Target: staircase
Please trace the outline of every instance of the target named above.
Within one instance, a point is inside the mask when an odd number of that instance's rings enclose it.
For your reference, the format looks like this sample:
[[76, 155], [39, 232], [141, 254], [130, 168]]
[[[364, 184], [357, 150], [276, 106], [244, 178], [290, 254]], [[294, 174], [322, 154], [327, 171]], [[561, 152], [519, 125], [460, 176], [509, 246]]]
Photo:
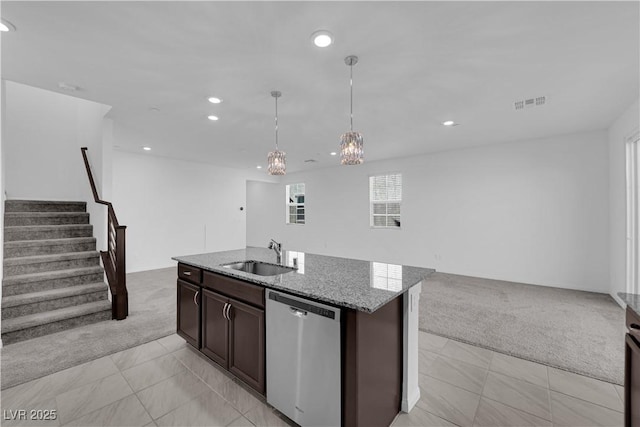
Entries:
[[96, 250], [96, 240], [93, 236], [85, 202], [6, 200], [5, 205], [4, 232], [4, 257], [1, 310], [2, 320], [1, 334], [4, 345], [95, 322], [112, 319], [111, 304], [107, 297], [108, 288], [104, 281], [104, 272], [99, 263], [99, 254]]

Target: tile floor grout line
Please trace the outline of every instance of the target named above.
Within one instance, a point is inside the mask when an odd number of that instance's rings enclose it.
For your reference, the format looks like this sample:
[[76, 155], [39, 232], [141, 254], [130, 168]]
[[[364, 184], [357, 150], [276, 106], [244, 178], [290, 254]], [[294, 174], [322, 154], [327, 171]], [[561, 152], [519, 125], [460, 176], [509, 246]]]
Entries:
[[[523, 412], [538, 418], [544, 419], [547, 421], [552, 421], [545, 418], [527, 411], [520, 408], [517, 408], [511, 405], [504, 402], [499, 401], [495, 399], [492, 399], [484, 395], [484, 386], [483, 389], [483, 393], [481, 397], [501, 404], [521, 412]], [[549, 405], [549, 416], [551, 419], [551, 408]], [[549, 395], [550, 397], [550, 393], [546, 393]], [[543, 387], [539, 386], [537, 386], [541, 388]], [[486, 387], [486, 382], [485, 385]]]
[[[130, 396], [135, 393], [128, 383], [120, 371], [111, 375], [98, 379], [91, 383], [80, 386], [83, 387], [93, 383], [96, 383], [105, 379], [113, 376], [120, 375], [129, 387], [132, 393], [128, 394], [117, 400], [113, 402], [108, 403], [96, 408], [89, 412], [68, 420], [64, 425], [66, 425], [78, 419], [97, 411], [101, 410], [108, 406], [112, 404], [120, 401]], [[59, 414], [59, 404], [58, 406], [57, 395], [56, 398], [56, 406]], [[61, 420], [59, 425], [63, 425], [61, 422]], [[79, 386], [75, 389], [80, 388]], [[58, 415], [58, 420], [60, 420], [59, 417]]]
[[[180, 374], [180, 372], [174, 374], [155, 382], [148, 385], [139, 390], [134, 390], [134, 393], [137, 393], [147, 389], [156, 385], [172, 377]], [[178, 362], [187, 370], [190, 370], [180, 362], [174, 355], [170, 353], [159, 357], [170, 356], [171, 356]], [[131, 369], [132, 369], [141, 365], [144, 363], [150, 362], [157, 359], [153, 359], [144, 362], [138, 365], [133, 366], [129, 368], [125, 369], [125, 371]], [[126, 377], [127, 376], [122, 375], [128, 383], [131, 388], [133, 389], [132, 385], [129, 382]], [[196, 377], [198, 376], [194, 374]], [[122, 370], [121, 373], [123, 372]]]
[[[491, 372], [507, 376], [514, 379], [526, 382], [530, 384], [545, 388], [550, 389], [550, 384], [548, 372], [548, 366], [540, 363], [536, 362], [529, 361], [525, 359], [515, 358], [521, 360], [528, 362], [533, 363], [542, 367], [545, 368], [546, 386], [542, 386], [539, 384], [535, 383], [523, 378], [519, 378], [503, 372], [493, 369], [491, 369], [491, 364], [488, 371], [492, 371]], [[505, 354], [493, 351], [494, 355], [496, 354]], [[513, 357], [514, 356], [505, 355], [509, 357]]]
[[145, 412], [149, 417], [150, 420], [157, 426], [157, 425], [155, 422], [155, 421], [145, 406], [139, 397], [137, 392], [134, 392], [134, 395], [137, 400], [140, 404], [142, 408], [143, 408]]
[[[224, 396], [219, 392], [221, 391], [216, 390], [197, 374], [184, 364], [181, 360], [176, 358], [188, 371], [205, 384], [205, 386], [218, 395], [242, 416], [244, 416], [246, 412], [250, 412], [249, 411], [254, 408], [251, 408], [245, 412], [244, 412]], [[233, 379], [227, 377], [226, 383], [233, 381]], [[215, 366], [211, 366], [212, 369], [217, 369]], [[266, 404], [266, 402], [260, 402], [261, 403]], [[239, 388], [243, 386], [238, 385]]]
[[[503, 402], [490, 398], [486, 396], [482, 396], [482, 400], [483, 399], [505, 406], [518, 412], [521, 412], [528, 415], [548, 422], [552, 424], [553, 425], [552, 421], [543, 417], [539, 415], [533, 414], [529, 412], [519, 408], [516, 408]], [[574, 426], [577, 427], [585, 427], [583, 426]]]
[[[45, 381], [45, 379], [56, 375], [64, 375], [65, 371], [71, 371], [75, 369], [86, 369], [86, 365], [96, 362], [101, 359], [106, 358], [112, 363], [119, 373], [119, 369], [115, 363], [110, 359], [110, 355], [106, 355], [93, 360], [88, 361], [50, 374], [21, 383], [0, 391], [0, 392], [5, 393], [15, 388], [31, 383], [35, 385], [40, 382]], [[65, 388], [62, 392], [63, 393], [79, 388], [98, 380], [105, 378], [114, 374], [115, 372], [111, 374], [99, 377], [88, 383], [79, 385], [75, 385], [80, 374], [75, 375], [74, 381], [65, 381], [70, 383], [69, 388]], [[56, 395], [62, 393], [58, 393], [50, 397], [40, 400], [33, 404], [33, 405], [41, 403], [50, 399], [55, 399]]]
[[597, 406], [598, 406], [605, 409], [619, 413], [624, 413], [624, 409], [621, 411], [616, 410], [598, 403], [593, 402], [585, 399], [564, 393], [560, 391], [550, 389], [549, 392], [549, 396], [551, 396], [551, 392], [557, 393], [571, 398]]
[[[128, 369], [132, 368], [147, 362], [151, 361], [168, 354], [168, 350], [165, 347], [158, 343], [162, 349], [166, 350], [167, 352], [153, 357], [149, 359], [138, 362], [131, 366], [121, 369], [118, 365], [115, 360], [111, 359], [114, 364], [115, 364], [117, 369], [121, 372]], [[114, 355], [125, 352], [130, 350], [135, 349], [153, 342], [157, 342], [157, 340], [153, 340], [146, 343], [141, 344], [137, 346], [114, 353], [108, 356], [108, 357], [112, 358]]]
[[[422, 408], [417, 408], [419, 409], [434, 416], [442, 419], [456, 426], [461, 427], [465, 427], [452, 421], [442, 416], [435, 414], [434, 413]], [[474, 419], [475, 421], [475, 417], [474, 415]]]
[[[484, 389], [486, 385], [490, 370], [491, 362], [486, 372], [484, 380], [483, 385], [480, 392], [480, 398], [478, 402], [478, 404], [474, 413], [474, 417], [472, 421], [472, 426], [475, 426], [475, 424], [480, 407], [481, 404], [484, 397]], [[492, 362], [493, 360], [493, 356], [491, 361]]]
[[[440, 378], [427, 374], [419, 374], [436, 380], [441, 381], [449, 385], [453, 386], [462, 390], [473, 394], [480, 395], [478, 392], [470, 390], [457, 384], [453, 384], [453, 383], [444, 379]], [[488, 374], [488, 370], [485, 370], [485, 383], [486, 381], [486, 377]], [[483, 368], [476, 367], [476, 368], [481, 369]], [[483, 389], [484, 387], [484, 382], [482, 387]]]
[[[154, 422], [159, 419], [166, 415], [191, 402], [199, 397], [205, 393], [206, 393], [206, 389], [205, 391], [201, 392], [182, 404], [178, 405], [177, 407], [170, 410], [160, 415], [156, 418], [151, 417]], [[169, 380], [182, 374], [178, 373], [176, 374], [171, 376], [158, 383], [154, 384], [156, 385]], [[187, 368], [194, 376], [206, 386], [208, 385], [201, 379]], [[144, 406], [146, 411], [146, 408], [143, 403], [143, 405]]]

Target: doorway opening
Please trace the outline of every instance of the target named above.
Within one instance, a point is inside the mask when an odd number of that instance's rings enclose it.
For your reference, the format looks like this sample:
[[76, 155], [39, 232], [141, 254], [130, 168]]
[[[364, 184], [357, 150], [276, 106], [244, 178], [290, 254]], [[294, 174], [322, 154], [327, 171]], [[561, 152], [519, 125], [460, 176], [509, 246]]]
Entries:
[[627, 215], [627, 278], [626, 293], [640, 294], [640, 285], [639, 281], [640, 271], [640, 164], [640, 132], [638, 131], [627, 138], [626, 149]]

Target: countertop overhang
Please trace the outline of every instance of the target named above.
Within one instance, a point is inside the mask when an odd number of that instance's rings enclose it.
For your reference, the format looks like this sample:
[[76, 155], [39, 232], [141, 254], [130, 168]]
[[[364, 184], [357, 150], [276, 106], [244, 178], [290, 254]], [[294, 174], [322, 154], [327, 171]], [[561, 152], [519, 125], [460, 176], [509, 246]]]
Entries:
[[248, 247], [244, 249], [173, 257], [175, 261], [227, 276], [236, 278], [269, 288], [351, 309], [372, 313], [423, 280], [435, 271], [434, 269], [379, 262], [336, 257], [293, 251], [283, 251], [281, 264], [291, 267], [298, 266], [296, 271], [274, 276], [260, 276], [224, 267], [225, 264], [249, 260], [276, 263], [276, 255], [272, 249]]
[[640, 316], [640, 295], [627, 293], [618, 292], [617, 295], [633, 310], [634, 310], [637, 315]]

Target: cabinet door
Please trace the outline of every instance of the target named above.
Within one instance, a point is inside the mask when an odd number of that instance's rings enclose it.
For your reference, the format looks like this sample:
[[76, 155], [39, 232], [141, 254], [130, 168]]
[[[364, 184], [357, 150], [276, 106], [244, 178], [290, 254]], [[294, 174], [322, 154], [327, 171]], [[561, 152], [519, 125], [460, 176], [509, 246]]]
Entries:
[[232, 299], [228, 299], [231, 306], [228, 314], [231, 319], [229, 330], [229, 370], [239, 378], [262, 394], [265, 390], [265, 335], [264, 310], [256, 308]]
[[228, 369], [228, 338], [229, 334], [228, 321], [224, 314], [225, 309], [228, 302], [228, 298], [203, 288], [202, 303], [203, 316], [202, 321], [202, 346], [201, 351], [217, 363]]
[[188, 283], [178, 279], [177, 284], [177, 334], [183, 337], [191, 345], [199, 349], [200, 345], [200, 287]]

